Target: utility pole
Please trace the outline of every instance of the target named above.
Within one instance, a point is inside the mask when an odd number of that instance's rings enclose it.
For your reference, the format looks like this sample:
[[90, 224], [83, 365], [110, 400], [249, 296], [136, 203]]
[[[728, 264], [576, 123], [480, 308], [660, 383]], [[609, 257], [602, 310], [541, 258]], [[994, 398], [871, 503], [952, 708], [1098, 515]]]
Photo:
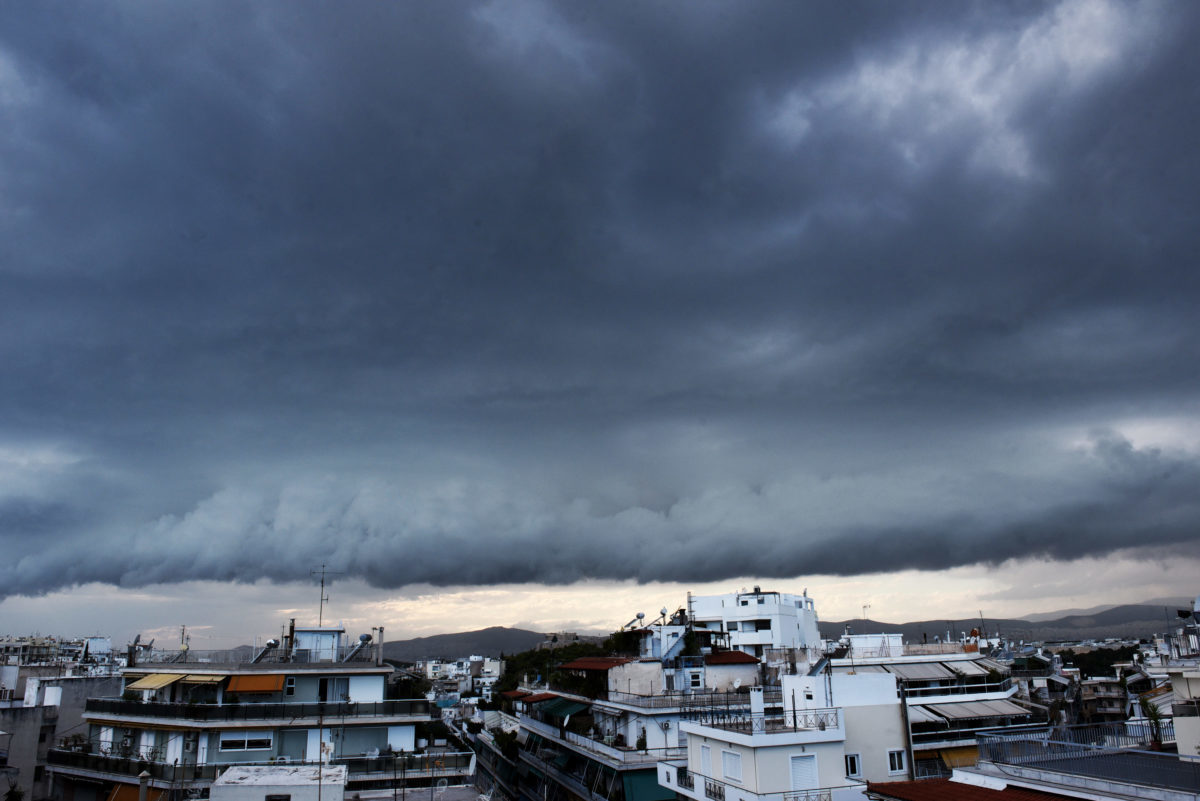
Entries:
[[323, 607], [330, 600], [325, 591], [326, 585], [326, 576], [339, 575], [343, 573], [332, 571], [328, 571], [324, 562], [317, 571], [317, 569], [310, 570], [310, 575], [320, 575], [320, 589], [319, 612], [318, 627], [323, 626]]

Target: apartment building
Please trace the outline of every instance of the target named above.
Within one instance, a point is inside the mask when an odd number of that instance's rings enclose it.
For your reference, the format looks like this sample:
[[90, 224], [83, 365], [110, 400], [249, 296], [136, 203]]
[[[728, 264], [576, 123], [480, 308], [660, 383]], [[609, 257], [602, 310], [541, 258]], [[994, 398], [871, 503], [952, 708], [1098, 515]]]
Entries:
[[84, 728], [49, 751], [48, 762], [64, 801], [112, 801], [137, 785], [139, 775], [146, 771], [152, 791], [184, 790], [192, 797], [206, 797], [214, 780], [231, 765], [294, 764], [335, 764], [347, 767], [347, 790], [369, 790], [430, 783], [439, 778], [461, 779], [473, 771], [474, 755], [424, 750], [416, 729], [432, 720], [430, 703], [423, 699], [386, 699], [386, 681], [393, 669], [382, 664], [380, 649], [368, 645], [365, 637], [354, 647], [344, 645], [342, 629], [294, 629], [281, 646], [273, 640], [257, 653], [180, 651], [168, 661], [150, 661], [125, 669], [120, 696], [88, 699], [83, 714]]

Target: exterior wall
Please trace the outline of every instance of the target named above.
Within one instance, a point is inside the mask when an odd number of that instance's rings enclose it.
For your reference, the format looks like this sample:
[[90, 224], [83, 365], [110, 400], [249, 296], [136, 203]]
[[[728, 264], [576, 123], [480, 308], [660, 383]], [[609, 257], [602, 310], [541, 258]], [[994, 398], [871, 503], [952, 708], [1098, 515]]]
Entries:
[[33, 800], [44, 796], [44, 792], [39, 795], [35, 789], [35, 774], [37, 766], [45, 764], [45, 754], [53, 739], [54, 723], [52, 718], [48, 719], [55, 711], [53, 707], [35, 706], [0, 709], [0, 730], [8, 733], [12, 736], [0, 738], [0, 744], [8, 746], [8, 766], [18, 770], [15, 780], [18, 787], [25, 791], [25, 798]]
[[656, 661], [649, 662], [631, 662], [614, 667], [607, 672], [607, 687], [609, 691], [623, 692], [641, 695], [653, 695], [662, 693], [664, 688], [663, 672], [661, 663]]
[[[848, 707], [842, 709], [846, 734], [844, 754], [859, 754], [861, 779], [871, 781], [894, 781], [905, 777], [890, 773], [888, 751], [906, 749], [906, 739], [898, 704], [885, 705]], [[844, 775], [844, 765], [840, 775]]]
[[[725, 801], [736, 801], [729, 788], [742, 788], [748, 794], [781, 793], [791, 791], [791, 755], [815, 755], [818, 776], [817, 783], [810, 789], [845, 785], [842, 742], [827, 742], [773, 746], [751, 747], [711, 737], [688, 735], [688, 771], [728, 784]], [[722, 752], [734, 753], [740, 757], [741, 781], [725, 776]], [[711, 771], [706, 774], [703, 764], [702, 750], [705, 745], [711, 749]]]
[[739, 687], [746, 687], [758, 684], [759, 666], [754, 664], [735, 664], [733, 665], [712, 665], [706, 666], [704, 683], [710, 689], [725, 691], [731, 691]]
[[1200, 756], [1200, 717], [1173, 717], [1174, 728], [1179, 755], [1187, 755]]

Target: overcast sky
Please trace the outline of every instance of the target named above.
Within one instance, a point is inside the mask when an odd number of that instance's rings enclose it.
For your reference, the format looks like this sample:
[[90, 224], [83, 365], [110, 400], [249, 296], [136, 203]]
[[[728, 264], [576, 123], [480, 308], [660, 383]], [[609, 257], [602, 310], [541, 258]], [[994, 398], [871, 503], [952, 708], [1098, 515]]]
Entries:
[[332, 615], [402, 634], [506, 624], [608, 628], [697, 592], [756, 583], [816, 595], [822, 617], [938, 618], [986, 607], [995, 615], [1200, 592], [1200, 66], [1197, 3], [1054, 3], [199, 3], [9, 4], [0, 16], [0, 629], [127, 632], [186, 623], [217, 638], [273, 633], [287, 615], [316, 616], [311, 568], [337, 570]]

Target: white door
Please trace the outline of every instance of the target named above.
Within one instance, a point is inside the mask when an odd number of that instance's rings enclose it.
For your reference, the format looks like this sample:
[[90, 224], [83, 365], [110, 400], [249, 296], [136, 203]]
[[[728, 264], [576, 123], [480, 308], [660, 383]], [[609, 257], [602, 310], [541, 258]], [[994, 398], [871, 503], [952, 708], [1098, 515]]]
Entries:
[[815, 754], [807, 754], [791, 756], [790, 760], [791, 790], [806, 790], [815, 789], [819, 786]]

